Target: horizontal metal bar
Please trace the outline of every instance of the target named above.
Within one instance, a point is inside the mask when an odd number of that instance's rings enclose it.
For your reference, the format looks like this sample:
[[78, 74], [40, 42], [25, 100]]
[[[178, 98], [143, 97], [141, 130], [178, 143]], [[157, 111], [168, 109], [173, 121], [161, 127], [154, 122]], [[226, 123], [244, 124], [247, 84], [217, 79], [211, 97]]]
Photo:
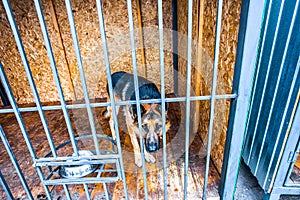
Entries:
[[68, 162], [69, 161], [62, 162], [58, 161], [52, 162], [43, 162], [34, 164], [35, 168], [37, 166], [41, 167], [56, 166], [67, 166], [84, 165], [89, 164], [94, 165], [111, 164], [116, 164], [117, 161], [113, 159], [107, 159], [105, 160], [84, 160]]
[[[40, 158], [35, 160], [34, 165], [35, 166], [49, 166], [68, 165], [72, 165], [91, 164], [112, 163], [116, 163], [118, 158], [119, 158], [118, 154], [114, 154], [110, 155], [97, 155], [92, 157], [92, 156], [87, 157], [85, 156], [80, 157], [81, 160], [74, 160], [79, 158], [75, 157], [66, 157]], [[71, 162], [65, 162], [67, 161], [73, 161]], [[93, 159], [95, 160], [97, 161], [93, 161]]]
[[[222, 95], [217, 95], [216, 94], [215, 99], [219, 100], [224, 99], [233, 99], [237, 98], [237, 94], [224, 94]], [[165, 98], [165, 102], [169, 103], [178, 102], [182, 102], [186, 101], [186, 97], [176, 97], [172, 98]], [[190, 99], [192, 101], [198, 101], [209, 100], [211, 99], [211, 95], [208, 95], [204, 96], [191, 96]], [[56, 110], [61, 110], [63, 106], [59, 105], [54, 105], [56, 106], [44, 106], [41, 108], [45, 111]], [[74, 104], [70, 105], [66, 105], [67, 109], [77, 109], [86, 108], [86, 104]], [[102, 107], [111, 106], [111, 102], [106, 102], [104, 103], [91, 103], [91, 107], [95, 108]], [[31, 112], [38, 111], [37, 107], [24, 107], [19, 109], [20, 112]], [[117, 106], [121, 106], [133, 104], [136, 104], [136, 101], [119, 101], [114, 103]], [[141, 105], [142, 104], [151, 103], [161, 103], [161, 99], [150, 99], [146, 100], [140, 100]], [[9, 113], [13, 113], [13, 109], [2, 108], [4, 109], [0, 109], [0, 114]]]
[[284, 187], [297, 188], [299, 189], [300, 188], [300, 184], [298, 183], [288, 183], [284, 184]]
[[65, 185], [72, 184], [79, 184], [90, 183], [88, 184], [102, 183], [115, 182], [119, 181], [119, 177], [102, 177], [98, 178], [84, 178], [60, 179], [49, 180], [45, 180], [42, 182], [46, 185], [58, 185], [67, 184]]
[[299, 195], [300, 193], [300, 187], [298, 186], [299, 187], [293, 186], [284, 186], [280, 187], [275, 187], [272, 189], [272, 193], [279, 194], [297, 195]]

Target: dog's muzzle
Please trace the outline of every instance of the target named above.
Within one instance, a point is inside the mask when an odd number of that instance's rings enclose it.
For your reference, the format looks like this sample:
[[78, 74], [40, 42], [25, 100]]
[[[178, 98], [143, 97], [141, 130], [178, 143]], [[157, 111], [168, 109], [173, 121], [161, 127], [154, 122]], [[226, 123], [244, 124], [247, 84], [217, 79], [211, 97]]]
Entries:
[[159, 150], [160, 146], [159, 141], [159, 136], [158, 139], [150, 138], [146, 139], [146, 143], [145, 147], [146, 145], [146, 150], [149, 152], [154, 152], [158, 150]]

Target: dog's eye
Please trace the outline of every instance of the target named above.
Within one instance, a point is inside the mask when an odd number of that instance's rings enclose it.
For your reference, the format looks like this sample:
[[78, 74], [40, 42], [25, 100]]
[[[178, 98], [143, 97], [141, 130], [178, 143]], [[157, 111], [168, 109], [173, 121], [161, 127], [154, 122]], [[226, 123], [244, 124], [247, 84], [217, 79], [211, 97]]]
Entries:
[[148, 125], [146, 124], [142, 124], [142, 127], [147, 133], [149, 129], [148, 130]]
[[159, 132], [162, 127], [162, 125], [161, 124], [157, 124], [156, 122], [155, 127], [155, 132]]

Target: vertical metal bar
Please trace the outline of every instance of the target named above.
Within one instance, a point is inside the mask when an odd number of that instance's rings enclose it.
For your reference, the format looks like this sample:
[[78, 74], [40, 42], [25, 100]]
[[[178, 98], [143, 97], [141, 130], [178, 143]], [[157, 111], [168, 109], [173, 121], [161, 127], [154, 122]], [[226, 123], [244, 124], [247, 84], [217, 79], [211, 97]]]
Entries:
[[191, 80], [191, 73], [192, 53], [192, 28], [193, 0], [189, 0], [188, 3], [188, 29], [187, 42], [186, 63], [186, 108], [185, 135], [185, 155], [184, 176], [184, 199], [187, 199], [188, 179], [189, 156], [189, 144], [190, 124], [190, 106], [191, 100], [190, 100]]
[[90, 196], [87, 184], [83, 184], [86, 195], [87, 200], [90, 200], [91, 199]]
[[258, 49], [260, 38], [263, 15], [266, 1], [256, 0], [246, 0], [242, 2], [240, 22], [237, 51], [235, 66], [235, 71], [233, 80], [232, 93], [238, 95], [236, 99], [231, 102], [229, 118], [225, 145], [221, 178], [219, 186], [219, 191], [221, 199], [233, 199], [235, 190], [242, 150], [244, 139], [244, 135], [247, 119], [250, 100], [251, 96], [251, 92], [258, 53]]
[[[254, 132], [253, 134], [256, 135], [258, 125], [260, 120], [263, 102], [264, 102], [265, 94], [267, 83], [269, 79], [269, 75], [274, 52], [275, 48], [275, 42], [273, 42], [271, 50], [271, 52], [268, 64], [267, 71], [264, 83], [262, 96], [261, 97], [259, 108], [258, 115], [256, 119], [255, 127]], [[278, 34], [279, 26], [281, 19], [283, 8], [283, 7], [285, 0], [284, 0], [282, 1], [281, 2], [280, 9], [278, 19], [276, 26], [275, 33], [273, 41], [276, 41], [277, 39]], [[257, 163], [256, 161], [256, 166], [254, 171], [254, 175], [258, 174], [257, 173], [258, 167], [259, 166], [263, 148], [263, 146], [262, 145], [259, 152], [258, 161]], [[266, 143], [265, 142], [266, 136], [266, 130], [263, 136], [262, 144]], [[273, 105], [275, 101], [275, 98], [274, 99], [273, 97], [271, 109], [272, 109]], [[269, 120], [271, 116], [271, 114], [269, 114], [269, 116], [267, 126], [269, 126]], [[281, 65], [280, 71], [282, 72], [283, 65]], [[250, 153], [250, 157], [251, 157], [252, 149], [251, 149]], [[279, 83], [277, 81], [277, 89]], [[276, 89], [275, 92], [276, 93], [277, 93]], [[267, 130], [269, 128], [265, 129]]]
[[57, 88], [60, 99], [61, 104], [68, 131], [72, 145], [74, 151], [76, 156], [79, 156], [78, 152], [78, 148], [75, 139], [74, 133], [71, 124], [70, 117], [69, 117], [64, 96], [61, 85], [54, 57], [47, 29], [43, 13], [40, 2], [39, 0], [34, 0], [35, 5], [37, 13], [41, 28], [44, 39], [44, 41], [47, 51], [54, 78], [55, 83]]
[[172, 0], [172, 36], [173, 54], [173, 74], [174, 88], [174, 92], [177, 96], [178, 92], [178, 31], [178, 24], [177, 19], [178, 21], [177, 14], [177, 0]]
[[3, 143], [10, 158], [14, 167], [16, 170], [22, 185], [29, 199], [34, 199], [27, 183], [19, 165], [11, 147], [6, 137], [1, 125], [0, 126], [0, 136]]
[[14, 198], [9, 188], [9, 187], [6, 182], [0, 170], [0, 182], [6, 194], [8, 199], [11, 200], [15, 199]]
[[116, 135], [116, 140], [119, 158], [119, 162], [115, 163], [120, 165], [116, 167], [119, 171], [119, 167], [120, 167], [121, 171], [121, 172], [118, 171], [118, 176], [120, 174], [123, 181], [123, 184], [125, 199], [128, 200], [128, 193], [126, 179], [123, 161], [122, 150], [118, 126], [118, 121], [114, 96], [112, 82], [110, 66], [110, 62], [108, 52], [108, 48], [106, 35], [105, 28], [104, 19], [102, 9], [102, 4], [101, 0], [96, 0], [97, 9], [99, 21], [100, 30], [102, 42], [104, 57], [105, 64], [106, 66], [106, 70], [108, 85], [111, 104], [113, 117], [115, 119], [114, 124], [115, 131]]
[[26, 74], [27, 75], [31, 90], [32, 90], [34, 99], [35, 100], [39, 115], [40, 115], [41, 121], [43, 125], [49, 145], [53, 156], [57, 158], [57, 154], [47, 122], [45, 117], [37, 90], [28, 62], [22, 42], [17, 26], [16, 22], [14, 18], [10, 4], [7, 0], [4, 0], [3, 2], [10, 24], [20, 55], [23, 63]]
[[103, 186], [106, 198], [106, 200], [110, 200], [108, 190], [105, 182], [104, 181]]
[[140, 98], [139, 92], [138, 77], [137, 65], [136, 56], [135, 37], [134, 32], [133, 16], [132, 11], [132, 4], [131, 0], [127, 0], [128, 19], [129, 23], [130, 39], [131, 48], [132, 56], [134, 80], [135, 92], [136, 100], [137, 104], [138, 126], [140, 137], [140, 147], [142, 159], [142, 163], [143, 175], [144, 185], [145, 199], [147, 200], [148, 198], [148, 190], [146, 172], [144, 153], [145, 149], [144, 148], [144, 143], [142, 135], [142, 128], [141, 124], [142, 120], [141, 117]]
[[212, 138], [213, 129], [214, 121], [214, 109], [215, 105], [216, 87], [217, 84], [218, 66], [219, 55], [220, 43], [221, 26], [222, 20], [222, 10], [223, 0], [219, 0], [218, 2], [217, 13], [216, 36], [215, 41], [214, 56], [213, 75], [211, 92], [210, 109], [210, 116], [208, 132], [207, 143], [207, 149], [205, 173], [203, 191], [203, 199], [206, 199], [207, 193], [207, 188], [209, 171], [210, 157]]
[[70, 200], [72, 199], [67, 185], [65, 184], [63, 184], [63, 186], [67, 199]]
[[[266, 135], [269, 127], [270, 123], [271, 114], [273, 111], [275, 100], [275, 98], [277, 95], [279, 84], [283, 69], [286, 58], [287, 53], [289, 44], [290, 44], [291, 40], [292, 31], [294, 27], [295, 21], [299, 6], [299, 1], [297, 1], [295, 7], [292, 18], [291, 25], [289, 29], [289, 31], [286, 44], [284, 51], [283, 57], [281, 63], [280, 69], [277, 80], [275, 88], [274, 97], [272, 100], [271, 108], [270, 110], [268, 119], [267, 124], [264, 135]], [[298, 75], [300, 64], [300, 58], [299, 56], [298, 61], [294, 75], [289, 93], [286, 105], [282, 119], [278, 133], [281, 133], [282, 130], [289, 105], [294, 87], [296, 83], [296, 80]], [[275, 144], [274, 149], [271, 156], [270, 163], [273, 163], [273, 160], [275, 155], [275, 151], [277, 148], [280, 134], [278, 134]], [[270, 173], [270, 169], [272, 165], [270, 164], [267, 171], [266, 177], [268, 177], [269, 173]], [[264, 188], [266, 184], [267, 178], [266, 178], [264, 182], [263, 187]], [[259, 157], [258, 162], [259, 163], [261, 157]], [[261, 155], [261, 151], [260, 154]]]
[[[34, 163], [37, 158], [36, 155], [30, 140], [25, 124], [23, 120], [20, 112], [14, 97], [10, 86], [7, 78], [5, 74], [4, 69], [1, 62], [0, 63], [0, 77], [3, 84], [5, 90], [8, 96], [10, 103], [12, 107], [22, 133], [24, 139], [30, 154], [33, 160]], [[41, 168], [39, 167], [36, 168], [41, 181], [45, 180], [44, 179]], [[48, 186], [47, 186], [43, 184], [47, 197], [51, 200], [50, 190], [49, 192]]]
[[97, 155], [100, 155], [100, 149], [97, 137], [96, 129], [93, 114], [90, 103], [86, 80], [82, 63], [81, 55], [76, 30], [75, 24], [72, 11], [72, 7], [70, 1], [71, 0], [65, 0], [68, 17], [71, 30], [75, 53], [76, 55], [78, 67], [80, 75], [81, 82], [83, 89], [85, 102], [86, 106], [91, 129], [94, 143]]
[[163, 172], [164, 192], [164, 199], [167, 200], [167, 191], [167, 159], [166, 140], [166, 119], [165, 90], [164, 70], [164, 46], [163, 27], [163, 17], [162, 4], [162, 0], [158, 0], [158, 18], [159, 38], [159, 46], [160, 54], [159, 52], [160, 58], [160, 70], [161, 88], [162, 116], [162, 124], [163, 124], [162, 128], [163, 138]]
[[29, 150], [31, 156], [34, 161], [36, 159], [36, 155], [35, 153], [25, 126], [24, 122], [18, 109], [11, 89], [9, 85], [9, 83], [4, 71], [4, 69], [1, 62], [0, 63], [0, 74], [1, 80], [3, 84], [5, 90], [8, 95], [9, 100], [16, 116], [16, 118], [20, 126], [22, 132], [27, 146]]
[[[253, 92], [250, 105], [249, 111], [249, 115], [250, 117], [253, 109], [252, 108], [254, 100], [255, 94], [256, 96], [256, 91], [258, 79], [258, 75], [261, 68], [262, 55], [262, 51], [261, 50], [259, 57], [258, 63], [257, 65], [258, 67], [254, 82], [253, 91]], [[248, 164], [250, 163], [251, 157], [251, 152], [254, 144], [254, 140], [256, 136], [256, 133], [254, 132], [250, 147], [250, 152], [247, 161], [244, 161]], [[268, 24], [269, 23], [271, 7], [272, 3], [272, 0], [270, 0], [267, 13], [266, 24]], [[261, 49], [263, 50], [265, 45], [266, 35], [267, 31], [267, 27], [266, 29], [265, 27], [262, 39]], [[248, 130], [249, 126], [249, 122], [248, 121], [246, 128], [246, 130]], [[245, 134], [245, 138], [247, 137]], [[247, 131], [246, 132], [247, 135]]]

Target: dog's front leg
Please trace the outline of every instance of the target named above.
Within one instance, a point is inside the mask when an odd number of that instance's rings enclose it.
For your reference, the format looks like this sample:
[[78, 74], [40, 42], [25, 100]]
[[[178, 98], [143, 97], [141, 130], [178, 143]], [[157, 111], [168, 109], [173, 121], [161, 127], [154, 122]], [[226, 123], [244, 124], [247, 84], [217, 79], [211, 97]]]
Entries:
[[[142, 165], [142, 157], [140, 149], [140, 146], [137, 138], [138, 130], [137, 128], [132, 126], [133, 125], [127, 124], [129, 133], [133, 147], [134, 151], [135, 160], [135, 164], [139, 167], [143, 166]], [[155, 160], [154, 156], [147, 152], [146, 150], [145, 143], [144, 146], [144, 150], [145, 160], [150, 163], [155, 163], [156, 160]]]
[[[110, 105], [109, 107], [108, 105], [107, 110], [105, 113], [105, 117], [108, 118], [109, 118], [109, 123], [112, 135], [113, 140], [116, 140], [116, 131], [114, 125], [114, 120], [118, 120], [116, 119], [114, 119], [112, 111], [112, 107]], [[116, 115], [118, 116], [119, 111], [120, 107], [121, 106], [116, 106]], [[110, 101], [109, 99], [108, 97], [108, 101]]]
[[134, 153], [135, 163], [138, 167], [141, 167], [142, 165], [142, 158], [140, 150], [140, 148], [137, 138], [135, 131], [132, 129], [131, 125], [127, 123], [127, 126], [131, 141], [131, 142], [133, 146]]

